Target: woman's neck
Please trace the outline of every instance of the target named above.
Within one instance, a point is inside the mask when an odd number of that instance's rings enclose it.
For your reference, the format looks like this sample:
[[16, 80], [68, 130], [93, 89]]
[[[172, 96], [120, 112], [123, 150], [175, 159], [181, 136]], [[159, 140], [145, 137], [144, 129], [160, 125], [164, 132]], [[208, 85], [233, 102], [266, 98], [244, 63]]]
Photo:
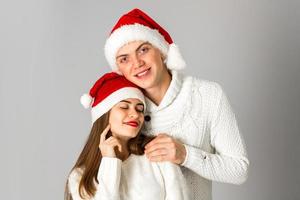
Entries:
[[125, 140], [118, 138], [120, 142], [122, 149], [121, 147], [121, 151], [118, 150], [118, 148], [116, 148], [116, 154], [117, 158], [118, 158], [123, 161], [127, 159], [129, 156], [130, 155], [127, 144], [128, 142], [128, 140]]

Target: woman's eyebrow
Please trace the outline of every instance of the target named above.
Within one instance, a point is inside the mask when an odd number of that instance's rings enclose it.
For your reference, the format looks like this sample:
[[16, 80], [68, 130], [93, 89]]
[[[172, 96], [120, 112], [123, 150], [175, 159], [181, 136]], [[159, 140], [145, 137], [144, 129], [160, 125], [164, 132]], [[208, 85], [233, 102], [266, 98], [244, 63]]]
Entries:
[[[121, 100], [120, 102], [129, 103], [127, 104], [132, 104], [132, 102], [125, 100]], [[144, 106], [144, 104], [142, 103], [137, 103], [137, 105], [141, 105]]]
[[119, 102], [123, 102], [131, 104], [131, 102], [126, 100], [122, 100]]

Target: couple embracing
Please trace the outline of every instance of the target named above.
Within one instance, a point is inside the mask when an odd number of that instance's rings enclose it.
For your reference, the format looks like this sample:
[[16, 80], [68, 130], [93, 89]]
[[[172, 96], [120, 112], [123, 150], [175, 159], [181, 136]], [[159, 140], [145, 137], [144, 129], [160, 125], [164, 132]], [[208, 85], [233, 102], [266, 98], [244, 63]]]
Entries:
[[91, 107], [92, 121], [92, 127], [84, 147], [77, 161], [69, 174], [65, 192], [65, 199], [79, 200], [83, 199], [106, 200], [184, 200], [190, 199], [201, 200], [212, 200], [212, 181], [240, 184], [246, 181], [249, 163], [246, 152], [244, 142], [239, 131], [236, 120], [225, 93], [217, 83], [181, 74], [179, 71], [185, 67], [185, 63], [177, 47], [168, 32], [144, 12], [138, 9], [134, 9], [121, 17], [112, 30], [105, 44], [105, 55], [112, 71], [99, 78], [91, 89], [89, 93], [82, 96], [81, 103], [87, 108]]

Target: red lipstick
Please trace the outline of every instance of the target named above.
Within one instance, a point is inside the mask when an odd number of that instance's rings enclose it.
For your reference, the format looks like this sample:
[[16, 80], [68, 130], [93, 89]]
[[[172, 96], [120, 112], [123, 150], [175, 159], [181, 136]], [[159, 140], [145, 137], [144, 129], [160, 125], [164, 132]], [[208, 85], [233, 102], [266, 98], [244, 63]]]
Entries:
[[125, 124], [133, 127], [138, 127], [139, 123], [135, 121], [128, 121], [130, 122], [126, 122]]

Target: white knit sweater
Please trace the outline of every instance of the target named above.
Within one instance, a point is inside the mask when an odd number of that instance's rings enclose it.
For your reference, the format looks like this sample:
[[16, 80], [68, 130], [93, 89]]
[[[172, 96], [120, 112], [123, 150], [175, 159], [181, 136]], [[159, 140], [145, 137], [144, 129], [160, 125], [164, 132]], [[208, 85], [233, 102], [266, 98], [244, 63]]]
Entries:
[[[89, 199], [98, 200], [189, 200], [189, 192], [184, 178], [179, 166], [176, 165], [169, 162], [152, 163], [144, 156], [138, 156], [132, 154], [128, 159], [123, 162], [117, 158], [103, 157], [98, 172], [98, 177], [99, 185], [95, 181], [96, 189], [96, 193], [94, 197]], [[73, 199], [74, 200], [83, 200], [79, 195], [79, 190], [78, 190], [83, 170], [78, 168], [73, 170], [68, 179], [68, 186]]]
[[147, 114], [151, 117], [151, 121], [145, 122], [144, 133], [155, 135], [159, 133], [166, 133], [178, 139], [185, 144], [187, 155], [182, 168], [183, 173], [187, 181], [188, 186], [192, 191], [192, 199], [199, 200], [212, 200], [212, 180], [215, 181], [237, 184], [241, 184], [246, 180], [249, 162], [247, 158], [244, 142], [239, 132], [234, 113], [233, 113], [226, 96], [222, 89], [217, 83], [204, 80], [200, 80], [193, 77], [184, 76], [175, 71], [172, 71], [172, 81], [161, 103], [157, 106], [147, 98]]

